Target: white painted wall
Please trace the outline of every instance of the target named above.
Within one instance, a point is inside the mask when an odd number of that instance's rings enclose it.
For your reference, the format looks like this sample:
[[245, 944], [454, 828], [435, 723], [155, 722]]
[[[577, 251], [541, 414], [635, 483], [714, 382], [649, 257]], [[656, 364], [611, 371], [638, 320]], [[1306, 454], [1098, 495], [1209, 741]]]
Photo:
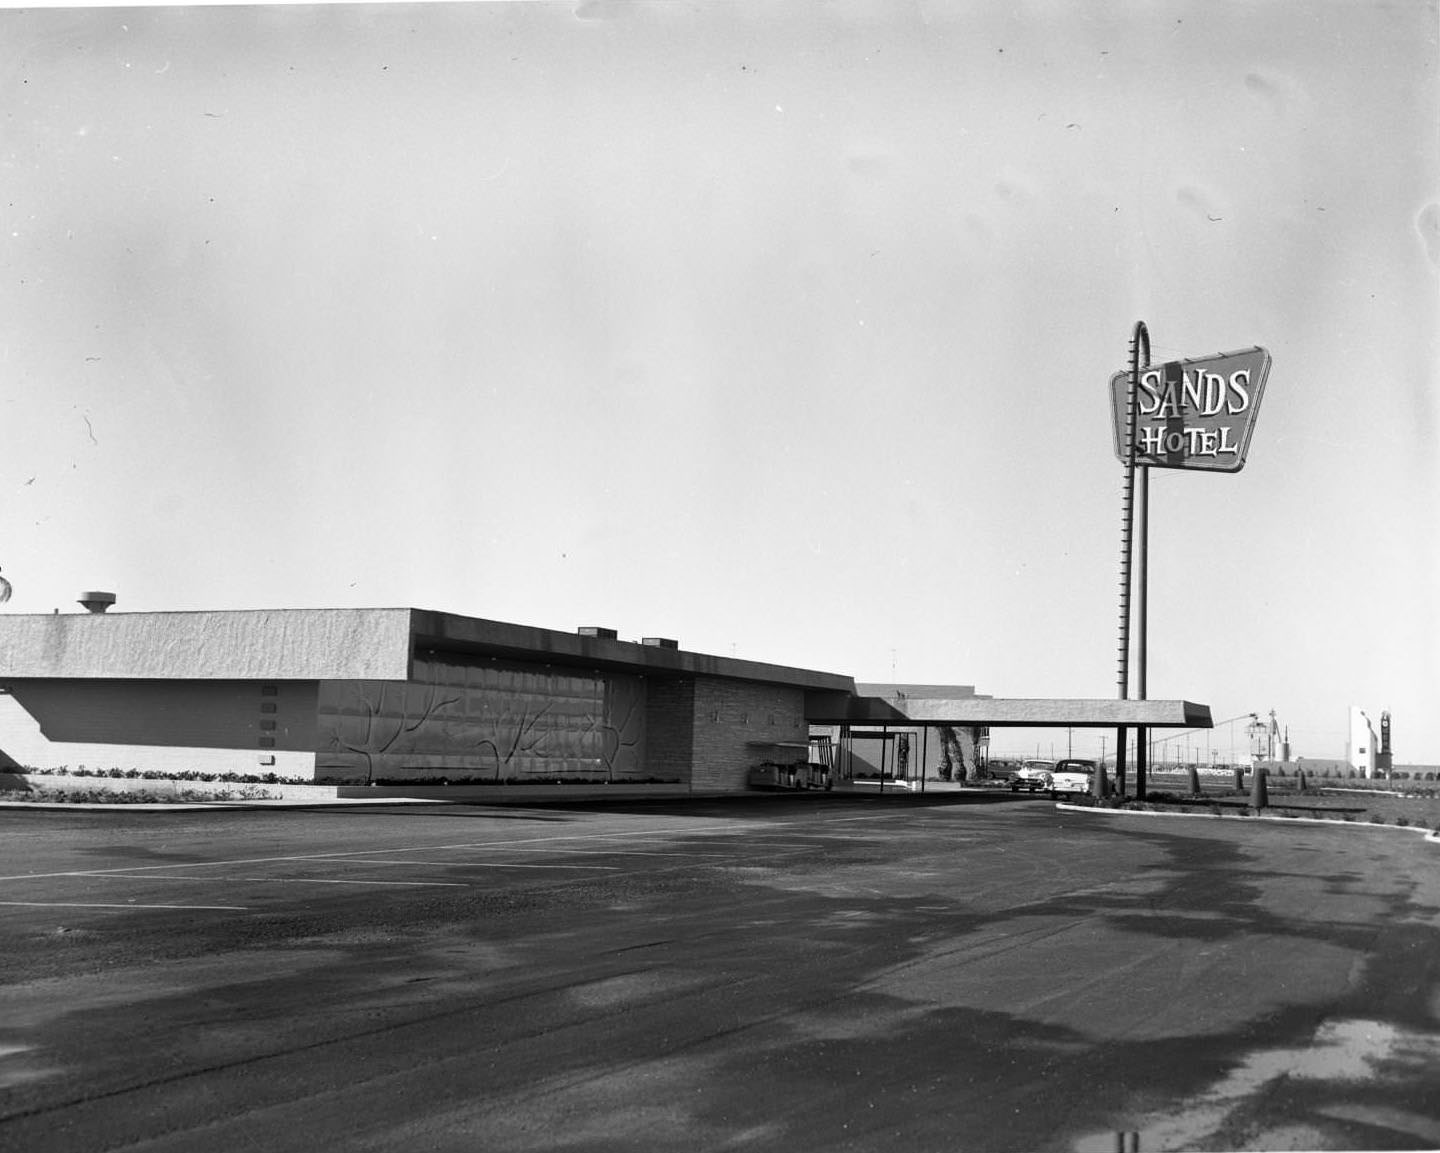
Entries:
[[0, 751], [8, 764], [37, 769], [76, 769], [179, 773], [187, 772], [259, 775], [272, 772], [280, 776], [314, 780], [315, 752], [272, 748], [256, 749], [251, 738], [247, 747], [216, 747], [170, 744], [112, 743], [77, 740], [54, 740], [44, 732], [38, 720], [12, 695], [0, 692]]

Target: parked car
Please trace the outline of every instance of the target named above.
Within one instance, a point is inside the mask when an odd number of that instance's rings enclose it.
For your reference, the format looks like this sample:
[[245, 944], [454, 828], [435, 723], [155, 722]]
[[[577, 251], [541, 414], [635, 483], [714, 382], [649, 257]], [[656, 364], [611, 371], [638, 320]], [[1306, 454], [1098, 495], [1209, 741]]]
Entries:
[[1051, 774], [1050, 790], [1052, 794], [1086, 794], [1092, 791], [1096, 769], [1096, 761], [1067, 758], [1057, 762]]
[[1055, 763], [1047, 760], [1026, 760], [1010, 779], [1009, 787], [1012, 792], [1018, 792], [1023, 789], [1030, 792], [1047, 791], [1051, 789], [1051, 778]]
[[748, 776], [748, 783], [751, 788], [774, 790], [797, 790], [816, 789], [831, 790], [834, 784], [829, 766], [817, 762], [786, 764], [767, 762], [750, 770]]

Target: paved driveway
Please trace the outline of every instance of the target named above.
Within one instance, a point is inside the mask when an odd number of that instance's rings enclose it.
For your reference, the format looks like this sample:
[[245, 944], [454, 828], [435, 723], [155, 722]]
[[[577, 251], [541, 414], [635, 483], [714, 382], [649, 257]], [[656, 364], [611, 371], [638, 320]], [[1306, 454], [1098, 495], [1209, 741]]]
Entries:
[[0, 1148], [35, 1150], [709, 1150], [1113, 1150], [1123, 1132], [1142, 1149], [1439, 1148], [1440, 847], [1396, 830], [1101, 817], [1059, 811], [1043, 800], [897, 797], [805, 798], [609, 808], [450, 808], [153, 814], [0, 812]]

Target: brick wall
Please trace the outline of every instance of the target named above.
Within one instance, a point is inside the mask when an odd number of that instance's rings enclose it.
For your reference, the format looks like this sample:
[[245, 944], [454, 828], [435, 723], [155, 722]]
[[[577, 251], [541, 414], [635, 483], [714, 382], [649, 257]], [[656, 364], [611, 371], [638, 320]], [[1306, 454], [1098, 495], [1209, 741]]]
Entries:
[[808, 739], [803, 689], [702, 677], [694, 681], [694, 741], [692, 789], [697, 792], [737, 792], [746, 789], [748, 769], [767, 760], [800, 761], [807, 759], [804, 748], [776, 748], [774, 742], [804, 744]]
[[6, 680], [0, 698], [0, 763], [39, 768], [135, 769], [139, 771], [265, 773], [310, 777], [313, 773], [317, 687], [314, 682], [55, 680]]
[[646, 727], [647, 777], [672, 778], [686, 784], [691, 782], [695, 743], [695, 682], [693, 678], [673, 679], [651, 678], [646, 680]]

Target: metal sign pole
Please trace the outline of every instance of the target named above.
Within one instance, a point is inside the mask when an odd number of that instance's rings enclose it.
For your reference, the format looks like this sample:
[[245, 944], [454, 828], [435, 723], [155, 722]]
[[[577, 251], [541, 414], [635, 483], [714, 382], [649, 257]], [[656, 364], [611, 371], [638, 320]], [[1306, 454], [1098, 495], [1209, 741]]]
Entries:
[[[1129, 700], [1130, 612], [1136, 478], [1135, 450], [1139, 380], [1141, 368], [1149, 366], [1150, 344], [1147, 325], [1140, 321], [1135, 324], [1130, 344], [1130, 369], [1126, 398], [1125, 434], [1122, 449], [1124, 472], [1122, 496], [1122, 525], [1117, 688], [1119, 700]], [[1116, 771], [1117, 792], [1123, 796], [1125, 787], [1128, 727], [1121, 725], [1117, 730]]]
[[[1149, 482], [1149, 466], [1137, 466], [1139, 495], [1138, 510], [1136, 593], [1137, 640], [1136, 659], [1136, 699], [1143, 701], [1147, 699], [1148, 538]], [[1148, 760], [1148, 728], [1139, 725], [1136, 732], [1135, 771], [1135, 795], [1138, 800], [1146, 799]]]
[[[1271, 364], [1270, 352], [1259, 346], [1151, 367], [1149, 334], [1145, 322], [1137, 322], [1131, 337], [1129, 369], [1111, 374], [1109, 385], [1116, 453], [1124, 468], [1118, 687], [1120, 700], [1130, 700], [1132, 683], [1129, 663], [1131, 654], [1132, 587], [1137, 618], [1135, 689], [1139, 700], [1147, 699], [1147, 661], [1149, 472], [1153, 468], [1234, 473], [1242, 470]], [[1152, 748], [1147, 726], [1136, 726], [1136, 796], [1144, 798], [1150, 762], [1161, 754]], [[1118, 726], [1116, 756], [1116, 782], [1123, 793], [1129, 747], [1129, 727]]]

